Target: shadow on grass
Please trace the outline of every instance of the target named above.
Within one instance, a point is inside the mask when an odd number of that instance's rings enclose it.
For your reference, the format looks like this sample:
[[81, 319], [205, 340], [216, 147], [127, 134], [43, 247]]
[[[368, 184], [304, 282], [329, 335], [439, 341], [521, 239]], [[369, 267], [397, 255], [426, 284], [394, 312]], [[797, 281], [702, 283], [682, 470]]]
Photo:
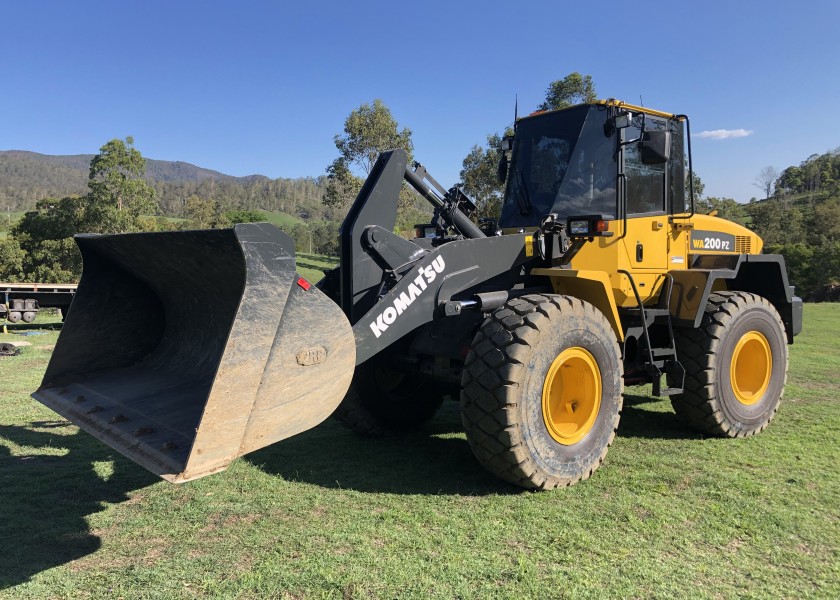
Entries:
[[[483, 469], [474, 457], [464, 437], [451, 435], [462, 431], [458, 406], [456, 402], [446, 402], [437, 416], [419, 431], [380, 439], [359, 437], [331, 419], [312, 430], [248, 455], [244, 459], [266, 472], [290, 481], [304, 482], [330, 488], [350, 489], [363, 492], [406, 494], [446, 494], [472, 496], [522, 493], [520, 489], [502, 482]], [[702, 437], [679, 422], [674, 413], [649, 410], [645, 405], [659, 403], [660, 399], [643, 396], [626, 395], [622, 417], [617, 433], [618, 437], [656, 439], [688, 439]]]
[[330, 488], [352, 489], [356, 491], [401, 494], [445, 494], [471, 496], [522, 493], [520, 489], [503, 482], [484, 470], [476, 460], [463, 436], [450, 437], [451, 433], [462, 430], [457, 402], [446, 402], [435, 418], [418, 431], [379, 439], [360, 437], [331, 419], [314, 429], [249, 455], [245, 459], [264, 471], [287, 480], [304, 482]]
[[295, 264], [299, 267], [309, 268], [310, 269], [320, 271], [324, 273], [335, 268], [335, 265], [324, 265], [298, 258]]
[[32, 323], [4, 323], [0, 322], [0, 330], [4, 324], [10, 334], [41, 330], [51, 331], [60, 330], [62, 326], [62, 322], [42, 323], [44, 322], [39, 323], [36, 318], [36, 321]]
[[703, 436], [683, 424], [672, 410], [665, 412], [650, 410], [645, 406], [661, 403], [663, 399], [648, 396], [625, 394], [622, 414], [617, 433], [618, 437], [653, 439], [695, 439]]
[[[104, 509], [104, 503], [116, 503], [128, 499], [127, 493], [155, 482], [157, 478], [134, 465], [87, 434], [80, 432], [66, 434], [70, 424], [64, 421], [34, 422], [27, 426], [0, 426], [0, 437], [21, 446], [32, 449], [28, 455], [13, 457], [7, 447], [0, 445], [0, 538], [3, 542], [3, 549], [0, 553], [0, 590], [22, 583], [41, 571], [64, 564], [96, 551], [101, 546], [100, 538], [91, 532], [84, 517]], [[94, 462], [112, 460], [114, 464], [113, 474], [105, 481], [94, 470]], [[64, 456], [40, 454], [38, 449], [64, 449]]]

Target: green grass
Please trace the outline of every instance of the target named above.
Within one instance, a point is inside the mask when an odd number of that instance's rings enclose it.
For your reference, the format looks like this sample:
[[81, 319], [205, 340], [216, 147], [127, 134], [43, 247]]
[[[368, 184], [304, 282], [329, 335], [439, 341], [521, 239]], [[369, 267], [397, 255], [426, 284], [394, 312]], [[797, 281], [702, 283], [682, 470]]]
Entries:
[[286, 213], [266, 211], [260, 211], [265, 215], [267, 221], [279, 227], [291, 227], [297, 224], [305, 224], [304, 220]]
[[331, 422], [238, 460], [224, 473], [179, 486], [160, 481], [27, 397], [39, 381], [58, 331], [48, 329], [18, 356], [0, 359], [0, 540], [0, 593], [13, 598], [79, 597], [410, 598], [674, 598], [840, 598], [840, 342], [840, 305], [805, 306], [805, 330], [793, 346], [787, 394], [774, 423], [761, 435], [740, 441], [706, 438], [678, 425], [668, 402], [646, 396], [644, 388], [629, 388], [618, 435], [603, 467], [589, 480], [567, 489], [543, 493], [522, 492], [497, 481], [478, 467], [461, 432], [457, 404], [450, 401], [422, 432], [379, 441], [359, 438]]
[[0, 240], [8, 239], [8, 230], [16, 224], [25, 213], [22, 211], [9, 211], [11, 212], [0, 211]]
[[318, 281], [322, 278], [325, 271], [332, 269], [338, 266], [338, 258], [325, 256], [316, 254], [311, 254], [298, 252], [296, 255], [297, 270], [300, 274], [313, 283]]

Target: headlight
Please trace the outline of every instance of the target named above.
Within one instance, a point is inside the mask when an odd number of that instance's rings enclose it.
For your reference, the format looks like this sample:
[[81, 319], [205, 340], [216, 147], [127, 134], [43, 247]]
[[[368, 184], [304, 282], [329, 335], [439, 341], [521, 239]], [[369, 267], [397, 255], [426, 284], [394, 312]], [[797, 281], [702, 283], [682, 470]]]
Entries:
[[569, 231], [571, 235], [585, 235], [589, 233], [589, 220], [577, 220], [569, 222]]

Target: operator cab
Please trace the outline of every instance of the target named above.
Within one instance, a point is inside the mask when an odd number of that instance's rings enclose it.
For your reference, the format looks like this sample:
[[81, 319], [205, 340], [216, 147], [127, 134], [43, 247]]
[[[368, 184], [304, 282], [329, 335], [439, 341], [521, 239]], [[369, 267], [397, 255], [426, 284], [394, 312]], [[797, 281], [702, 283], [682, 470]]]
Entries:
[[535, 113], [517, 121], [509, 167], [506, 151], [500, 169], [507, 182], [499, 226], [506, 229], [538, 226], [545, 215], [555, 214], [557, 222], [566, 222], [567, 218], [583, 215], [600, 215], [606, 221], [636, 216], [683, 213], [686, 207], [683, 117], [662, 113], [609, 100], [559, 110]]

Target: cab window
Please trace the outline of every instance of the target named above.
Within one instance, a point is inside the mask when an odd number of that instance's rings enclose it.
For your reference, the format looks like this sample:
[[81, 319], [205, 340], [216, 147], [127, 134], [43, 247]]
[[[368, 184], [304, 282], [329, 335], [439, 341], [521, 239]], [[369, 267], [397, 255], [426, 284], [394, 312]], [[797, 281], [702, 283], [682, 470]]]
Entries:
[[[624, 146], [624, 173], [626, 177], [626, 195], [627, 211], [628, 215], [661, 212], [666, 211], [666, 164], [651, 165], [642, 163], [639, 150], [637, 144], [631, 143]], [[664, 129], [668, 126], [666, 121], [645, 115], [645, 128], [649, 130], [654, 129]], [[624, 129], [624, 139], [628, 141], [638, 139], [641, 135], [640, 122], [632, 126]]]

